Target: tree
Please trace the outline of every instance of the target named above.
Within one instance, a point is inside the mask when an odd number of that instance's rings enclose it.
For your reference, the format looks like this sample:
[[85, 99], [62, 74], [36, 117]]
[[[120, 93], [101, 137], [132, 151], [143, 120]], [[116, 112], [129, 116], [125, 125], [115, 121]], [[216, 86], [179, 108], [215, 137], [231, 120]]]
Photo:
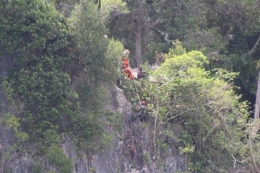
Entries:
[[70, 14], [70, 18], [65, 18], [60, 12], [55, 9], [53, 3], [46, 3], [41, 0], [32, 0], [12, 1], [0, 1], [0, 20], [2, 24], [0, 27], [1, 32], [0, 37], [1, 53], [10, 54], [13, 58], [13, 66], [8, 76], [3, 84], [7, 87], [6, 95], [19, 104], [19, 111], [8, 113], [4, 122], [9, 128], [13, 128], [17, 136], [22, 140], [26, 140], [28, 136], [24, 133], [19, 133], [20, 130], [27, 132], [30, 140], [42, 146], [49, 146], [53, 144], [59, 144], [61, 138], [61, 134], [69, 134], [80, 149], [87, 150], [90, 154], [101, 148], [105, 148], [111, 139], [106, 133], [104, 129], [105, 125], [105, 119], [112, 117], [102, 110], [105, 102], [107, 92], [103, 86], [110, 87], [117, 78], [119, 66], [119, 59], [123, 49], [122, 44], [116, 40], [105, 37], [107, 33], [104, 17], [100, 17], [101, 13], [93, 2], [85, 1], [81, 1]]
[[71, 30], [72, 36], [71, 58], [67, 66], [70, 71], [72, 82], [73, 90], [77, 96], [75, 100], [76, 104], [74, 115], [70, 117], [69, 133], [79, 148], [80, 149], [86, 151], [89, 157], [95, 152], [102, 148], [108, 147], [111, 139], [109, 135], [106, 135], [105, 129], [106, 119], [109, 117], [103, 109], [103, 105], [106, 104], [108, 91], [107, 91], [114, 83], [118, 74], [119, 64], [119, 60], [123, 50], [123, 47], [121, 43], [113, 39], [108, 39], [106, 34], [108, 32], [105, 26], [104, 16], [100, 17], [100, 14], [105, 14], [96, 9], [96, 5], [86, 0], [80, 2], [71, 13], [71, 17], [69, 19], [69, 25]]
[[[21, 117], [23, 130], [30, 133], [31, 139], [38, 141], [40, 139], [48, 143], [46, 139], [55, 137], [54, 142], [60, 142], [57, 138], [58, 132], [64, 128], [63, 123], [64, 118], [69, 112], [70, 103], [68, 99], [70, 96], [70, 78], [63, 70], [64, 64], [68, 57], [66, 56], [69, 37], [68, 27], [66, 22], [60, 13], [56, 11], [54, 7], [50, 4], [46, 4], [40, 0], [23, 0], [21, 1], [1, 1], [0, 6], [1, 14], [0, 19], [2, 23], [0, 27], [1, 35], [1, 51], [13, 55], [14, 59], [12, 72], [7, 80], [13, 89], [13, 97], [16, 99], [21, 99], [24, 109], [22, 113], [16, 116]], [[46, 129], [50, 130], [48, 133]]]
[[[152, 74], [160, 84], [154, 87], [158, 87], [158, 92], [153, 94], [158, 98], [153, 102], [155, 111], [154, 115], [158, 120], [155, 125], [158, 136], [158, 131], [163, 131], [168, 138], [179, 147], [179, 151], [187, 157], [188, 161], [188, 169], [192, 172], [230, 172], [234, 163], [232, 158], [240, 158], [239, 149], [242, 145], [240, 140], [242, 132], [241, 126], [245, 126], [248, 114], [246, 110], [246, 103], [239, 103], [239, 96], [236, 95], [233, 88], [232, 80], [236, 73], [230, 73], [220, 68], [214, 73], [205, 70], [205, 66], [209, 63], [208, 59], [199, 51], [192, 51], [187, 53], [182, 49], [176, 50], [170, 50], [165, 62]], [[182, 130], [176, 130], [177, 127]]]
[[256, 66], [258, 58], [259, 50], [259, 9], [258, 11], [259, 3], [257, 0], [244, 0], [242, 1], [210, 1], [207, 3], [212, 10], [208, 13], [207, 18], [208, 24], [209, 22], [209, 27], [215, 26], [219, 26], [218, 33], [220, 33], [227, 41], [224, 47], [222, 47], [218, 53], [214, 55], [212, 53], [212, 65], [220, 67], [221, 66], [225, 66], [226, 69], [234, 71], [240, 72], [240, 74], [235, 81], [237, 86], [241, 88], [236, 91], [242, 95], [242, 100], [249, 100], [253, 106], [255, 99], [254, 95], [256, 88], [256, 80], [257, 74]]
[[[110, 19], [111, 19], [110, 30], [110, 34], [114, 37], [123, 41], [124, 41], [125, 48], [129, 48], [131, 52], [135, 52], [133, 56], [135, 60], [135, 61], [131, 63], [138, 66], [142, 65], [143, 61], [143, 49], [144, 45], [143, 40], [146, 31], [147, 23], [147, 16], [144, 2], [141, 0], [135, 0], [130, 2], [126, 1], [128, 9], [129, 9], [129, 13], [116, 13], [116, 15], [111, 14]], [[115, 10], [114, 13], [116, 12]]]
[[259, 117], [259, 113], [260, 99], [260, 71], [259, 73], [257, 86], [256, 97], [255, 108], [254, 115], [254, 119], [258, 119]]
[[[240, 72], [240, 75], [235, 79], [236, 85], [241, 88], [236, 91], [240, 94], [243, 94], [242, 99], [254, 103], [255, 97], [254, 95], [255, 87], [254, 81], [257, 75], [256, 66], [256, 61], [258, 60], [259, 48], [259, 9], [258, 11], [259, 4], [257, 0], [229, 1], [219, 1], [215, 0], [207, 1], [175, 1], [171, 0], [159, 1], [155, 0], [151, 1], [144, 1], [143, 8], [139, 15], [138, 1], [126, 1], [129, 10], [129, 14], [120, 13], [111, 19], [110, 34], [114, 37], [124, 41], [125, 45], [132, 50], [136, 50], [135, 47], [142, 48], [142, 58], [143, 62], [147, 60], [151, 63], [155, 63], [155, 54], [162, 52], [167, 53], [172, 41], [179, 39], [188, 50], [199, 50], [209, 57], [210, 64], [210, 68], [224, 68], [230, 71]], [[138, 23], [135, 19], [138, 14], [138, 22], [140, 19], [141, 37], [136, 37], [135, 31]], [[141, 44], [136, 44], [136, 40], [141, 40]]]
[[78, 74], [73, 74], [80, 76], [82, 75], [87, 77], [88, 83], [94, 83], [99, 84], [97, 83], [103, 80], [109, 79], [109, 76], [107, 76], [107, 70], [112, 72], [115, 70], [107, 63], [114, 60], [106, 58], [106, 53], [109, 42], [109, 40], [105, 38], [107, 31], [103, 21], [99, 19], [99, 14], [95, 7], [95, 5], [86, 1], [82, 1], [79, 5], [75, 6], [75, 10], [72, 12], [72, 16], [70, 18], [70, 27], [73, 32], [73, 40], [76, 45], [75, 46], [72, 51], [74, 51], [72, 60], [73, 60], [71, 65], [73, 65]]

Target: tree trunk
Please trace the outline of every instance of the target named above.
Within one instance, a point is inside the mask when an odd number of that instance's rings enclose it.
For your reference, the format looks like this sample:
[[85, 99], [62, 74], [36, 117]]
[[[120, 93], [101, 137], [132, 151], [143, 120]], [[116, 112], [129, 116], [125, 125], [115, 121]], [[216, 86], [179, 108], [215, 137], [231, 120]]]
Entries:
[[153, 153], [156, 159], [158, 157], [158, 153], [156, 153], [156, 147], [157, 149], [156, 142], [157, 126], [158, 117], [159, 111], [159, 86], [157, 86], [156, 101], [156, 106], [155, 117], [154, 124], [153, 139]]
[[259, 106], [260, 102], [260, 70], [259, 73], [258, 79], [257, 90], [256, 99], [255, 106], [254, 119], [258, 119], [259, 117], [259, 110], [260, 104]]
[[142, 63], [142, 49], [141, 45], [142, 46], [141, 31], [141, 27], [139, 24], [137, 27], [135, 42], [135, 55], [138, 68]]
[[138, 66], [140, 66], [142, 63], [142, 31], [141, 33], [143, 22], [144, 24], [144, 13], [143, 0], [138, 0], [138, 7], [136, 23], [135, 40], [135, 54], [137, 65]]

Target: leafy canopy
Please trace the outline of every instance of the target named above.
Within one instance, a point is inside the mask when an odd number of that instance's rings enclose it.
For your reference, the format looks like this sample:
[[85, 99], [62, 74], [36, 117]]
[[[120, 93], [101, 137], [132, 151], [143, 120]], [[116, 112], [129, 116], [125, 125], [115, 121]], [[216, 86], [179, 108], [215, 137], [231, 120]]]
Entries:
[[[232, 167], [232, 163], [233, 157], [239, 155], [240, 138], [242, 134], [241, 126], [245, 125], [248, 114], [246, 110], [246, 103], [239, 103], [239, 97], [235, 94], [231, 80], [235, 75], [219, 69], [214, 73], [206, 70], [205, 68], [208, 63], [208, 59], [199, 51], [184, 52], [181, 54], [173, 54], [179, 50], [170, 50], [166, 60], [153, 74], [156, 80], [160, 85], [153, 86], [159, 89], [157, 93], [158, 100], [154, 104], [154, 108], [158, 108], [154, 115], [158, 114], [159, 123], [160, 129], [177, 142], [180, 152], [186, 155], [189, 161], [189, 169], [193, 171], [206, 172], [221, 172], [227, 170]], [[175, 129], [176, 126], [182, 129], [181, 132]], [[160, 126], [164, 124], [168, 124], [168, 126]]]

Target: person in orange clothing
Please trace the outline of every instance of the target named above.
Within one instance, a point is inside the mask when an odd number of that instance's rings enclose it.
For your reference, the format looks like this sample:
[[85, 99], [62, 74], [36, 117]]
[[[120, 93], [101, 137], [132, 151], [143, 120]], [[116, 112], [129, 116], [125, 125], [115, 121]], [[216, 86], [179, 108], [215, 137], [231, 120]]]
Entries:
[[124, 68], [124, 71], [127, 76], [130, 80], [134, 79], [134, 76], [132, 72], [130, 67], [126, 67], [128, 68]]
[[130, 141], [130, 146], [129, 144], [131, 158], [133, 160], [135, 156], [135, 152], [134, 147], [132, 141]]
[[129, 67], [129, 62], [127, 58], [126, 57], [122, 57], [122, 69]]
[[127, 57], [130, 53], [130, 51], [126, 49], [123, 53], [124, 55], [122, 58], [122, 68], [124, 71], [126, 75], [130, 80], [134, 79], [134, 76], [130, 67], [128, 58]]
[[136, 117], [134, 116], [131, 117], [132, 122], [135, 121], [139, 116], [140, 118], [140, 120], [141, 122], [145, 120], [147, 115], [147, 102], [145, 100], [142, 100], [141, 104], [140, 102], [140, 109]]

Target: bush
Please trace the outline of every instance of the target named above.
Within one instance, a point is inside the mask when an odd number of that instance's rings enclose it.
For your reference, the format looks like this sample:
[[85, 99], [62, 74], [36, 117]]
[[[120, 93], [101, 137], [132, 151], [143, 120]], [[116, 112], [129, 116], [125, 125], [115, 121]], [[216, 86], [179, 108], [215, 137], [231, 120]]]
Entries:
[[60, 173], [71, 173], [73, 170], [73, 164], [72, 159], [68, 158], [63, 152], [62, 148], [56, 145], [52, 145], [48, 150], [46, 154], [48, 160], [50, 164], [54, 166], [58, 169]]
[[43, 169], [42, 165], [38, 163], [36, 163], [32, 165], [32, 169], [33, 173], [42, 173], [42, 169]]

